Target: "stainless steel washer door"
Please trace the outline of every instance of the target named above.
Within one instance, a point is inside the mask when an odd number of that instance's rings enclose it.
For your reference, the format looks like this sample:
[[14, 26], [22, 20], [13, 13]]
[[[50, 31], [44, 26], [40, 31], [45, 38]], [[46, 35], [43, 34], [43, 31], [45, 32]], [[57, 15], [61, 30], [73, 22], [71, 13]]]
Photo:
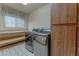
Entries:
[[47, 38], [43, 36], [36, 35], [34, 38], [33, 44], [34, 50], [34, 55], [39, 56], [47, 56], [48, 54], [48, 47], [47, 42]]

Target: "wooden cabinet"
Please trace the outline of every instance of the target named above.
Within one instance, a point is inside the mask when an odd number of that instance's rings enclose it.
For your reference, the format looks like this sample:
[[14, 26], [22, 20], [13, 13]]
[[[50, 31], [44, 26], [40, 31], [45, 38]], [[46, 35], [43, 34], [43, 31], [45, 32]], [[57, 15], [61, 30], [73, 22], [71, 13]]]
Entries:
[[[50, 52], [52, 56], [64, 56], [62, 55], [69, 56], [73, 56], [77, 55], [77, 49], [78, 51], [77, 46], [77, 27], [78, 23], [77, 25], [78, 17], [77, 19], [78, 13], [77, 15], [78, 9], [77, 11], [78, 4], [72, 4], [74, 3], [70, 4], [72, 3], [68, 4], [52, 4], [51, 9], [52, 7], [51, 12], [51, 52]], [[78, 31], [79, 33], [79, 30]]]
[[59, 24], [72, 23], [76, 23], [76, 19], [77, 13], [76, 15], [77, 11], [77, 4], [63, 4], [57, 3], [59, 4], [52, 4], [51, 8], [52, 7], [51, 11], [52, 10], [51, 14], [52, 13], [51, 15], [52, 19], [52, 24]]
[[77, 52], [76, 50], [78, 57], [79, 55], [79, 27], [78, 25], [77, 32], [77, 47], [76, 45]]
[[77, 44], [76, 48], [77, 52], [76, 50], [78, 57], [79, 55], [79, 5], [78, 3], [78, 7], [77, 11], [78, 10], [77, 14], [78, 16], [77, 17], [78, 21], [77, 19], [78, 23], [77, 29], [76, 33], [77, 31], [77, 37], [76, 35], [77, 39]]
[[77, 5], [77, 21], [79, 25], [79, 2]]
[[76, 35], [76, 27], [74, 26], [53, 26], [52, 31], [53, 29], [52, 34], [52, 40], [51, 41], [52, 45], [51, 50], [52, 50], [51, 55], [59, 55], [57, 56], [62, 55], [75, 55], [75, 45], [76, 39], [75, 41]]

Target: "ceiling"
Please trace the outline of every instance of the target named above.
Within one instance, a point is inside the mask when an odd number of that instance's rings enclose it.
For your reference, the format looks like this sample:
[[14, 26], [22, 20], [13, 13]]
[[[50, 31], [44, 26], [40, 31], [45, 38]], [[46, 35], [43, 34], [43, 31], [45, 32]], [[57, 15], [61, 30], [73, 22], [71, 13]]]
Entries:
[[45, 5], [49, 3], [29, 3], [26, 5], [24, 5], [20, 3], [5, 3], [2, 5], [6, 5], [7, 6], [15, 9], [25, 13], [29, 13], [36, 9]]

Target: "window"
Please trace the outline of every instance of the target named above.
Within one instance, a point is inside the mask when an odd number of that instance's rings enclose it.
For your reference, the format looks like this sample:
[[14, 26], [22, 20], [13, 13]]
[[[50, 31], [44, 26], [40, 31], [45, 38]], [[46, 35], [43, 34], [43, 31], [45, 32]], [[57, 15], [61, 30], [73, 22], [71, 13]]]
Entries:
[[5, 27], [20, 27], [21, 28], [22, 27], [23, 29], [24, 25], [24, 19], [21, 17], [17, 17], [17, 18], [9, 16], [5, 16]]
[[2, 12], [4, 17], [5, 27], [11, 27], [24, 28], [24, 13], [17, 11], [8, 7], [5, 6], [2, 8]]
[[15, 27], [16, 26], [15, 23], [15, 18], [10, 16], [5, 16], [5, 27]]
[[24, 19], [20, 17], [17, 17], [16, 22], [16, 26], [19, 27], [24, 27]]

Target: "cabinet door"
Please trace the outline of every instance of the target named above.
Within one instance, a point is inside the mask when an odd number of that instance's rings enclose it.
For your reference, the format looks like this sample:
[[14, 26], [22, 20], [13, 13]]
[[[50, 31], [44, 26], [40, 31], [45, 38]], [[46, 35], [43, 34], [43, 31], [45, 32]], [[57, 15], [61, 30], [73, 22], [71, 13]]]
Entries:
[[78, 17], [78, 25], [79, 23], [79, 2], [78, 5], [78, 10], [77, 8], [78, 12], [77, 10], [78, 15], [77, 13]]
[[66, 55], [70, 56], [75, 55], [75, 49], [76, 35], [76, 27], [74, 26], [54, 26], [52, 27], [51, 38], [51, 55], [54, 56], [59, 56], [63, 55], [61, 56], [65, 55], [66, 57]]
[[76, 15], [77, 9], [77, 4], [75, 4], [71, 3], [73, 4], [69, 3], [71, 4], [66, 3], [68, 4], [64, 3], [66, 4], [59, 3], [57, 4], [52, 4], [51, 9], [52, 7], [51, 11], [52, 23], [53, 24], [61, 24], [72, 23], [76, 23], [76, 16], [77, 14]]
[[79, 3], [78, 5], [78, 25], [77, 36], [77, 52], [76, 50], [78, 57], [79, 55]]
[[77, 46], [77, 52], [76, 50], [78, 57], [79, 55], [79, 27], [78, 25], [77, 36], [77, 44], [76, 42]]

